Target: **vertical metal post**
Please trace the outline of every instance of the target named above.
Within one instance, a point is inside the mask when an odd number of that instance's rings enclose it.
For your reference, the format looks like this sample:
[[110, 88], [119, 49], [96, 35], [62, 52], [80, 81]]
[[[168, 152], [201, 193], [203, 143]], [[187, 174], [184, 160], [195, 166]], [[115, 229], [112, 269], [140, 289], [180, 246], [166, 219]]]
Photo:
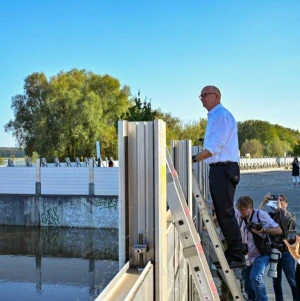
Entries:
[[166, 231], [167, 221], [166, 217], [167, 208], [166, 201], [167, 197], [166, 176], [166, 123], [160, 120], [154, 120], [154, 188], [155, 198], [154, 202], [155, 210], [155, 251], [155, 286], [156, 300], [163, 301], [167, 300], [167, 246]]
[[36, 177], [35, 190], [35, 194], [39, 196], [40, 194], [41, 196], [41, 171], [40, 164], [40, 160], [39, 157], [36, 161]]
[[128, 121], [118, 121], [118, 152], [119, 174], [119, 268], [121, 269], [124, 265], [129, 259], [129, 241], [128, 237], [129, 233], [128, 224], [129, 220], [128, 215], [129, 206], [128, 205]]
[[94, 174], [94, 159], [89, 159], [89, 194], [90, 196], [94, 196], [95, 195], [95, 191]]

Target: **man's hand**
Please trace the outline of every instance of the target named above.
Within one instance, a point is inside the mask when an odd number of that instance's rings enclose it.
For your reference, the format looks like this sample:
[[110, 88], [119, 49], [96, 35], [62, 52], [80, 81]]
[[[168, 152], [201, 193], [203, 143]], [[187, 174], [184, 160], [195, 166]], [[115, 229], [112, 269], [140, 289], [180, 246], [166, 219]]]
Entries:
[[294, 251], [298, 254], [299, 254], [299, 250], [300, 238], [297, 234], [296, 236], [296, 240], [294, 244], [291, 244], [285, 239], [284, 238], [284, 242], [288, 248], [289, 249]]
[[268, 203], [269, 200], [273, 198], [272, 197], [270, 193], [268, 192], [267, 192], [263, 199], [263, 201], [265, 204]]

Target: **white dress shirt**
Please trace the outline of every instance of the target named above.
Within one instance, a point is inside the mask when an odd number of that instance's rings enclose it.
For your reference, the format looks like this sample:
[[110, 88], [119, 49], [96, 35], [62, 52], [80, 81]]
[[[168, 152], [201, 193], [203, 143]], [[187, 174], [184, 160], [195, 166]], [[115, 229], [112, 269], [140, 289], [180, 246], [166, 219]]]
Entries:
[[208, 150], [212, 155], [212, 156], [204, 160], [208, 164], [212, 163], [229, 161], [234, 162], [239, 162], [239, 151], [237, 129], [237, 125], [235, 120], [232, 114], [221, 104], [215, 106], [212, 110], [208, 112], [208, 119], [205, 133], [204, 142], [204, 149]]

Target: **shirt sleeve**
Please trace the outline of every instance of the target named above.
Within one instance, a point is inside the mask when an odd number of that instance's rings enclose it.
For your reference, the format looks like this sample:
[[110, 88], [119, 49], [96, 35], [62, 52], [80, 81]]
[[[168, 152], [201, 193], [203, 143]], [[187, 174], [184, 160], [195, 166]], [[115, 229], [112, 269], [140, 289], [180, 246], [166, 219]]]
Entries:
[[259, 213], [259, 218], [264, 228], [276, 228], [280, 226], [271, 218], [269, 214], [265, 211], [260, 210]]
[[298, 262], [299, 265], [300, 263], [300, 257], [297, 262]]

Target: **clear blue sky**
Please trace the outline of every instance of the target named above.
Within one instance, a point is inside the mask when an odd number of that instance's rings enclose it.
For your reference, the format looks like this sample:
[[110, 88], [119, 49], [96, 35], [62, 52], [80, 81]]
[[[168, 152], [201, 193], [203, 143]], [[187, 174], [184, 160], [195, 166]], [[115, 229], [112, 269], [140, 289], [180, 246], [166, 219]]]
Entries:
[[300, 87], [299, 79], [300, 75], [300, 0], [206, 0], [174, 1], [158, 0], [145, 1], [131, 0], [126, 1], [80, 0], [8, 0], [1, 2], [0, 18], [1, 22], [0, 31], [0, 76], [1, 80], [0, 97], [0, 146], [14, 146], [15, 142], [10, 134], [4, 132], [4, 125], [14, 116], [11, 107], [11, 97], [22, 92], [25, 77], [34, 72], [44, 72], [48, 78], [62, 71], [68, 71], [73, 68], [85, 69], [101, 75], [108, 74], [119, 79], [122, 85], [129, 85], [134, 96], [140, 88], [142, 97], [146, 96], [151, 99], [153, 108], [160, 108], [164, 112], [168, 112], [184, 121], [196, 121], [200, 118], [205, 118], [207, 113], [200, 103], [198, 96], [202, 87], [208, 84], [213, 84], [221, 88], [223, 104], [235, 115], [237, 121], [256, 119], [300, 130], [300, 107], [299, 103]]

